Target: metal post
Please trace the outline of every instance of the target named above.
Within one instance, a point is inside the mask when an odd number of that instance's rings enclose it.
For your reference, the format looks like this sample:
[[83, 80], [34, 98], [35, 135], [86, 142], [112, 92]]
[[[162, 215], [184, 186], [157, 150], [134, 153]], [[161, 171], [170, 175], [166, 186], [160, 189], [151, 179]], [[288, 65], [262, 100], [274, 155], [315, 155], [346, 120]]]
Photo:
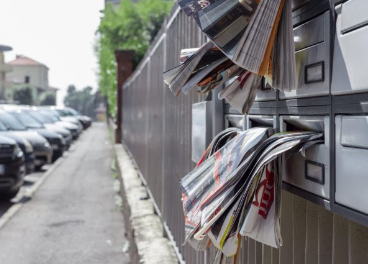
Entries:
[[123, 94], [122, 90], [123, 84], [126, 81], [133, 71], [134, 51], [130, 50], [116, 50], [115, 54], [117, 65], [117, 74], [116, 72], [117, 80], [117, 118], [116, 122], [117, 128], [115, 134], [115, 143], [121, 143], [122, 139], [122, 126], [123, 118], [122, 120], [123, 102]]

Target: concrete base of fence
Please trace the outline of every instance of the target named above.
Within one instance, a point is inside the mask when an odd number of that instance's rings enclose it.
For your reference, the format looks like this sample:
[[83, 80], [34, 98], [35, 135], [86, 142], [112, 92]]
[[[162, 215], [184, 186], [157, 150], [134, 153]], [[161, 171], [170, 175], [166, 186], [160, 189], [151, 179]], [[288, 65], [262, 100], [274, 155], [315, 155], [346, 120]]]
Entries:
[[123, 200], [123, 211], [127, 236], [130, 242], [130, 254], [132, 263], [161, 264], [166, 264], [179, 263], [171, 243], [168, 239], [164, 237], [164, 229], [161, 220], [155, 213], [154, 206], [148, 195], [147, 191], [140, 178], [137, 171], [132, 162], [129, 156], [121, 144], [116, 144], [115, 147], [116, 158], [119, 171], [122, 188], [121, 188]]

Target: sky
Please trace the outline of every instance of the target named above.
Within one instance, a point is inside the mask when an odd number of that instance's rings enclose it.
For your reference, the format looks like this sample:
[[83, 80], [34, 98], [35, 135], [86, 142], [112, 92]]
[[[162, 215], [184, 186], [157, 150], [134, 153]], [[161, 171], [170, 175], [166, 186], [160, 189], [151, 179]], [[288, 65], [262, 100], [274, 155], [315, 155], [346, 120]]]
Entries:
[[0, 0], [0, 44], [11, 46], [14, 50], [5, 54], [5, 58], [7, 62], [13, 60], [17, 54], [27, 56], [48, 66], [49, 70], [49, 85], [61, 89], [58, 93], [58, 104], [60, 105], [66, 92], [68, 85], [73, 84], [79, 89], [90, 86], [97, 90], [97, 72], [98, 68], [97, 61], [93, 48], [96, 38], [95, 33], [98, 27], [102, 13], [99, 12], [104, 9], [104, 0]]

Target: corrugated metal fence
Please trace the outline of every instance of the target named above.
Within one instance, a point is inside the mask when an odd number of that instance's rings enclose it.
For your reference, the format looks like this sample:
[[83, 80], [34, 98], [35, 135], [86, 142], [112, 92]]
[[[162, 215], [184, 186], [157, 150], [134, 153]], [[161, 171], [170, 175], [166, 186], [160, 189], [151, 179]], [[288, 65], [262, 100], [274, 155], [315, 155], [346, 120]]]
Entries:
[[[170, 232], [179, 252], [186, 263], [212, 263], [214, 255], [212, 250], [205, 253], [197, 253], [188, 246], [181, 247], [184, 236], [184, 223], [179, 185], [179, 179], [192, 170], [195, 165], [191, 160], [191, 104], [204, 100], [201, 96], [193, 93], [175, 98], [163, 81], [162, 72], [175, 66], [179, 63], [179, 55], [182, 48], [199, 47], [205, 40], [205, 36], [201, 33], [193, 19], [188, 18], [175, 4], [171, 14], [165, 21], [162, 28], [145, 57], [132, 75], [124, 85], [123, 90], [123, 125], [123, 139], [133, 156], [151, 192], [163, 221], [167, 226]], [[282, 230], [284, 245], [280, 250], [273, 249], [249, 239], [242, 241], [242, 249], [240, 263], [259, 263], [265, 264], [278, 263], [282, 264], [295, 263], [334, 263], [338, 264], [353, 263], [368, 263], [368, 229], [329, 212], [305, 200], [287, 192], [283, 191], [282, 216]]]

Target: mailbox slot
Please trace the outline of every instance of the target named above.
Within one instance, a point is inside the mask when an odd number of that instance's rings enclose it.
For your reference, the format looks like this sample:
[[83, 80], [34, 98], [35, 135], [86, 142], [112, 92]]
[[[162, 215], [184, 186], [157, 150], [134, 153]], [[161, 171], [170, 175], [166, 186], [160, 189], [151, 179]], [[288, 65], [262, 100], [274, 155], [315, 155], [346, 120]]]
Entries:
[[340, 116], [335, 117], [336, 131], [336, 186], [335, 199], [336, 203], [361, 212], [368, 215], [368, 194], [367, 190], [368, 182], [368, 173], [367, 169], [368, 159], [368, 116]]
[[323, 132], [325, 136], [325, 143], [321, 144], [317, 144], [309, 148], [305, 152], [305, 156], [301, 153], [297, 153], [293, 155], [286, 160], [287, 154], [283, 155], [283, 181], [314, 194], [326, 199], [330, 199], [330, 159], [329, 136], [330, 131], [329, 126], [329, 117], [319, 116], [280, 116], [280, 126], [281, 132], [302, 131], [310, 131]]
[[350, 0], [336, 7], [336, 31], [334, 51], [334, 64], [332, 78], [332, 85], [331, 90], [332, 94], [337, 95], [357, 93], [368, 92], [368, 61], [368, 51], [367, 47], [368, 43], [368, 0]]
[[241, 129], [241, 130], [245, 130], [246, 126], [246, 117], [243, 115], [225, 115], [225, 128], [235, 127]]
[[306, 97], [325, 96], [330, 94], [330, 22], [330, 12], [328, 11], [295, 28], [294, 29], [294, 37], [296, 53], [296, 63], [297, 85], [296, 90], [288, 92], [280, 92], [280, 99], [304, 98]]
[[277, 121], [276, 116], [270, 116], [252, 115], [248, 115], [247, 118], [247, 129], [258, 127], [266, 127], [275, 129], [277, 125]]

